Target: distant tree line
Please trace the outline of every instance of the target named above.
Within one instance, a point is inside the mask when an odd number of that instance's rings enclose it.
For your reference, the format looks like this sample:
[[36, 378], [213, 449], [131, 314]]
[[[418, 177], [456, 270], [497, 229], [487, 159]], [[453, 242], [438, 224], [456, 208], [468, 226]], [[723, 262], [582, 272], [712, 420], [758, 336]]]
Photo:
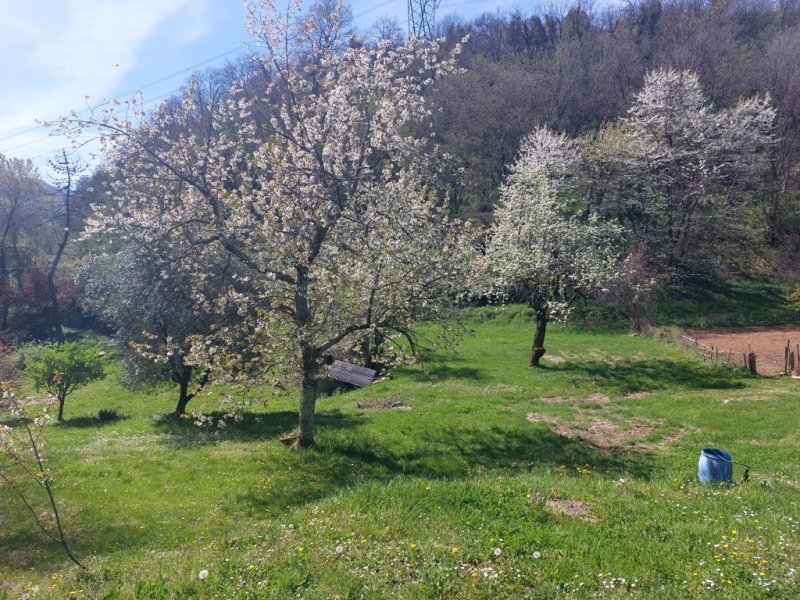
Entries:
[[776, 112], [775, 137], [763, 186], [753, 200], [751, 226], [759, 229], [761, 240], [772, 248], [798, 243], [800, 176], [800, 4], [797, 0], [638, 0], [621, 7], [602, 8], [596, 3], [579, 0], [570, 4], [554, 4], [536, 15], [516, 11], [510, 14], [488, 13], [468, 23], [452, 16], [439, 24], [439, 32], [453, 44], [469, 33], [470, 40], [460, 58], [465, 71], [443, 81], [434, 94], [434, 129], [444, 151], [454, 157], [451, 180], [452, 206], [457, 213], [490, 222], [501, 185], [517, 155], [521, 140], [536, 127], [542, 126], [574, 136], [589, 134], [626, 115], [648, 72], [663, 68], [694, 72], [712, 108], [733, 108], [741, 98], [769, 94]]
[[86, 192], [87, 178], [80, 179], [80, 169], [64, 155], [53, 163], [56, 180], [46, 182], [31, 161], [0, 156], [0, 339], [7, 341], [34, 339], [64, 341], [63, 324], [86, 323], [79, 307], [80, 290], [73, 280], [80, 259], [78, 247], [68, 243], [82, 228], [83, 221], [90, 212], [89, 196]]

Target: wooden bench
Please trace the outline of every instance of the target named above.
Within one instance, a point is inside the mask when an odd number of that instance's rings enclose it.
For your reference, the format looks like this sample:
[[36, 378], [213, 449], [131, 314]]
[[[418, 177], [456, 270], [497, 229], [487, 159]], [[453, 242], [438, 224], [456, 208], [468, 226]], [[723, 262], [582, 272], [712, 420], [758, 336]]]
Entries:
[[333, 379], [351, 384], [359, 387], [363, 387], [371, 384], [375, 381], [376, 371], [371, 369], [337, 360], [329, 367], [328, 376]]

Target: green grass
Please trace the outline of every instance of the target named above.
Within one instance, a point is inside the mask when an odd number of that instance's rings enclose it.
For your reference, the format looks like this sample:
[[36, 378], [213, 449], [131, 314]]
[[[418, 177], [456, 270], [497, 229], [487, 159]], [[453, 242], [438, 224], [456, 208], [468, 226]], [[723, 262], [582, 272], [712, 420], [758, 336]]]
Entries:
[[785, 296], [790, 289], [784, 282], [741, 279], [726, 281], [704, 281], [699, 283], [678, 285], [667, 288], [659, 300], [653, 317], [655, 322], [664, 325], [673, 325], [683, 327], [731, 327], [779, 325], [798, 321], [798, 311], [789, 306]]
[[[400, 598], [705, 597], [713, 587], [725, 598], [796, 597], [800, 594], [800, 458], [797, 380], [753, 378], [701, 362], [679, 348], [622, 333], [554, 327], [549, 333], [544, 369], [526, 368], [532, 325], [524, 310], [513, 308], [476, 310], [471, 335], [462, 341], [458, 355], [431, 355], [418, 364], [397, 369], [391, 380], [319, 400], [317, 447], [292, 453], [277, 438], [296, 424], [296, 399], [255, 394], [242, 422], [217, 430], [153, 416], [173, 410], [173, 392], [134, 394], [121, 390], [110, 377], [67, 398], [65, 423], [49, 427], [47, 451], [73, 549], [89, 568], [81, 572], [67, 561], [58, 547], [37, 534], [28, 516], [5, 489], [0, 489], [0, 596], [58, 598]], [[730, 487], [704, 486], [695, 482], [698, 453], [705, 446], [721, 447], [752, 467], [750, 483]], [[355, 404], [387, 398], [401, 399], [411, 410], [359, 410]], [[217, 392], [193, 400], [189, 409], [208, 413], [219, 409]], [[99, 420], [100, 409], [117, 410], [119, 419]], [[563, 506], [584, 510], [578, 516], [560, 512]]]

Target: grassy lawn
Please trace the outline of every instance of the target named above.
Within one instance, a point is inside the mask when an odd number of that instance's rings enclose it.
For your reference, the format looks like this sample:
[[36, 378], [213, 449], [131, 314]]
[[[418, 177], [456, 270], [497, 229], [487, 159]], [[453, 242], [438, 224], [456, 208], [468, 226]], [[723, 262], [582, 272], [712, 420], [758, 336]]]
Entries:
[[[703, 363], [679, 348], [623, 333], [552, 328], [544, 368], [533, 371], [526, 366], [532, 325], [524, 310], [513, 308], [479, 310], [457, 356], [434, 355], [371, 387], [319, 400], [317, 446], [310, 451], [289, 452], [277, 438], [296, 424], [296, 399], [254, 394], [243, 420], [220, 430], [154, 416], [173, 410], [174, 393], [131, 393], [120, 389], [111, 377], [67, 398], [64, 424], [49, 426], [47, 451], [69, 538], [88, 568], [80, 573], [54, 544], [36, 531], [28, 513], [4, 488], [0, 488], [0, 596], [58, 598], [402, 598], [703, 597], [716, 591], [724, 598], [800, 597], [800, 382], [789, 379], [758, 379]], [[751, 467], [750, 482], [727, 488], [696, 483], [697, 460], [702, 447], [720, 447]], [[192, 400], [191, 411], [219, 411], [219, 393]], [[377, 401], [400, 402], [411, 409], [360, 409], [356, 405]], [[110, 422], [95, 419], [99, 409], [116, 409], [124, 418]], [[743, 467], [733, 469], [738, 482]]]

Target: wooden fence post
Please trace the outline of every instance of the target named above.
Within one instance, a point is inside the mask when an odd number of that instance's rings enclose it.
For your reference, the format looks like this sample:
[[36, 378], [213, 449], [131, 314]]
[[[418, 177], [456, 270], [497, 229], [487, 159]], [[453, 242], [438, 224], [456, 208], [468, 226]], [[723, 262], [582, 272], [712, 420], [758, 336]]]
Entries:
[[751, 351], [747, 354], [746, 359], [747, 369], [752, 375], [757, 375], [756, 357], [755, 353]]
[[795, 366], [795, 370], [790, 374], [795, 375], [800, 375], [800, 362], [800, 343], [796, 344], [796, 349], [795, 356], [797, 360]]
[[783, 372], [787, 375], [790, 373], [789, 366], [790, 343], [790, 340], [788, 340], [784, 351], [784, 368]]

